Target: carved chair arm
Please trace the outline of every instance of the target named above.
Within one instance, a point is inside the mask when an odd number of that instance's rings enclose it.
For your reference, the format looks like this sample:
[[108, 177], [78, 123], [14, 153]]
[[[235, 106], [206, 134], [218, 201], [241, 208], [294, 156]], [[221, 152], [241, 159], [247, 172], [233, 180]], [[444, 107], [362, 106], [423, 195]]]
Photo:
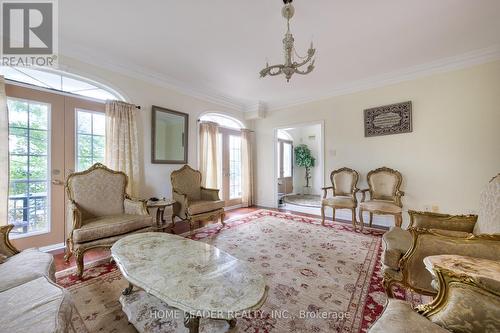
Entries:
[[410, 210], [408, 212], [410, 216], [410, 223], [409, 227], [429, 229], [441, 229], [446, 230], [459, 231], [468, 233], [472, 232], [478, 217], [477, 215], [455, 215], [426, 212]]
[[82, 213], [78, 206], [74, 201], [69, 201], [67, 209], [68, 209], [68, 213], [67, 217], [68, 221], [68, 226], [71, 226], [71, 235], [74, 229], [79, 229], [81, 226], [83, 221], [82, 220]]
[[213, 189], [202, 187], [201, 188], [201, 198], [204, 200], [216, 201], [220, 200], [219, 193], [219, 189]]
[[1, 226], [0, 229], [0, 255], [2, 255], [6, 257], [10, 257], [20, 252], [20, 251], [13, 246], [10, 242], [9, 238], [9, 234], [12, 229], [15, 226], [11, 224], [9, 225]]
[[173, 199], [176, 203], [173, 206], [173, 211], [174, 215], [180, 216], [184, 215], [187, 210], [187, 208], [189, 204], [189, 199], [187, 195], [173, 188], [172, 193]]
[[366, 198], [366, 192], [369, 192], [369, 189], [362, 189], [361, 192], [362, 195], [361, 202], [364, 202]]
[[124, 208], [125, 214], [138, 215], [149, 215], [147, 208], [146, 203], [144, 200], [134, 199], [127, 197], [124, 201]]
[[327, 193], [329, 189], [332, 189], [333, 191], [333, 186], [329, 186], [327, 187], [322, 187], [323, 193], [323, 198], [324, 200], [327, 196]]
[[405, 192], [400, 190], [397, 190], [395, 194], [397, 197], [401, 197], [405, 195]]

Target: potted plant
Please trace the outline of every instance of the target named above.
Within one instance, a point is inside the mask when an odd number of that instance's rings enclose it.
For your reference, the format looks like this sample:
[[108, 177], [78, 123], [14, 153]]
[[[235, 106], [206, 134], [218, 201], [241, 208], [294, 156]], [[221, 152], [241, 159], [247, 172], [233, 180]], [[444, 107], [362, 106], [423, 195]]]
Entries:
[[309, 188], [309, 181], [311, 177], [310, 170], [311, 172], [311, 168], [315, 166], [315, 159], [312, 155], [312, 153], [308, 146], [304, 144], [300, 144], [294, 148], [295, 158], [295, 164], [299, 167], [304, 167], [306, 172], [305, 176], [306, 180], [306, 188]]

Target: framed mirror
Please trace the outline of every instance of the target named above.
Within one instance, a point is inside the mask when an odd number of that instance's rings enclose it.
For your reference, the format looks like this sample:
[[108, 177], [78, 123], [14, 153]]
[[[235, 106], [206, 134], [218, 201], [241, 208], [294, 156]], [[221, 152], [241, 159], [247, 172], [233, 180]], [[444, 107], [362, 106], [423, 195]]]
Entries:
[[179, 112], [156, 106], [152, 106], [152, 164], [187, 164], [188, 156], [188, 130], [189, 114]]

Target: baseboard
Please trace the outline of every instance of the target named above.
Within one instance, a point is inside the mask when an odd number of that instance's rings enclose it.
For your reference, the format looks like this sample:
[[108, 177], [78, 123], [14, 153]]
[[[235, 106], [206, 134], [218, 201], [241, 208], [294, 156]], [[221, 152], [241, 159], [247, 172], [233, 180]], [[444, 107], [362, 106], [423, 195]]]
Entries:
[[58, 250], [66, 248], [64, 243], [57, 243], [59, 244], [54, 244], [42, 247], [39, 247], [38, 249], [43, 252], [49, 252]]

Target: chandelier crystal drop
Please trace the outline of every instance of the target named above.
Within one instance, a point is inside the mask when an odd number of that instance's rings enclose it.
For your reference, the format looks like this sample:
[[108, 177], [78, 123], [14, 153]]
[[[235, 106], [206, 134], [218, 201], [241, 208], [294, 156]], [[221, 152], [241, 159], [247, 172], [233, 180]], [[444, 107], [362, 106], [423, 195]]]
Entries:
[[[267, 62], [265, 68], [260, 71], [260, 77], [271, 76], [276, 76], [284, 73], [288, 83], [294, 73], [305, 75], [311, 73], [314, 68], [314, 64], [315, 60], [313, 58], [315, 54], [316, 50], [313, 46], [312, 41], [306, 57], [299, 56], [296, 51], [294, 45], [294, 38], [290, 30], [290, 21], [296, 11], [292, 4], [292, 0], [283, 0], [284, 4], [282, 11], [282, 15], [287, 21], [287, 31], [283, 40], [284, 54], [284, 64], [272, 65], [271, 67]], [[308, 66], [305, 70], [301, 70], [301, 68], [306, 65]], [[297, 63], [295, 57], [299, 58]]]

